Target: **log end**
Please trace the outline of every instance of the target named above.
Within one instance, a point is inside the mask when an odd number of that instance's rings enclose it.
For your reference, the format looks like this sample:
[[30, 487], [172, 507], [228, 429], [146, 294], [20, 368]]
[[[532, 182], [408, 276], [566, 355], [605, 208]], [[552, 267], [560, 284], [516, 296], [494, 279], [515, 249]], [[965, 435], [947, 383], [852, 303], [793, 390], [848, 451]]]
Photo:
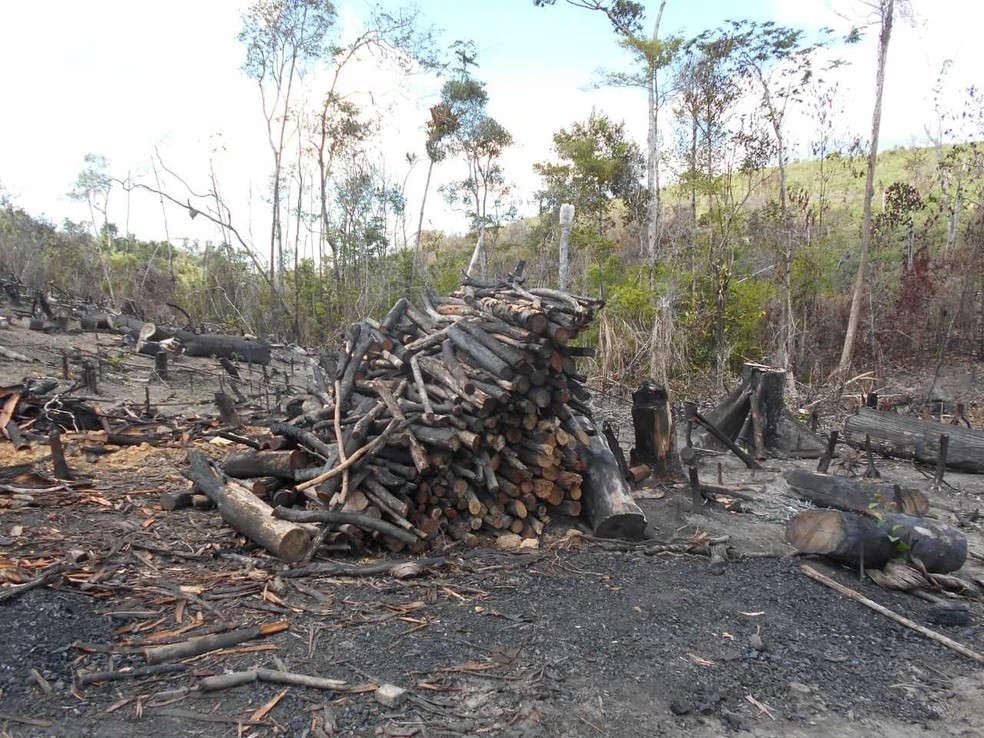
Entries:
[[288, 563], [295, 563], [301, 561], [311, 544], [311, 536], [307, 531], [301, 528], [296, 528], [286, 533], [282, 538], [279, 544], [277, 555], [279, 558]]
[[801, 553], [808, 554], [827, 554], [837, 549], [845, 535], [841, 526], [841, 516], [838, 512], [819, 510], [802, 512], [796, 515], [786, 527], [784, 535], [785, 541]]

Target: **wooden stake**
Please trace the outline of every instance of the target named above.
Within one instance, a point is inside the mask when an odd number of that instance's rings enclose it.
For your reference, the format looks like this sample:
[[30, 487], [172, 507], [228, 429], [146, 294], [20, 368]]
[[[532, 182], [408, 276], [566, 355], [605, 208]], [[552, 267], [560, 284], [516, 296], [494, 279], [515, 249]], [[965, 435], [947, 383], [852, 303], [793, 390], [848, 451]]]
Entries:
[[168, 351], [160, 350], [155, 355], [155, 373], [158, 378], [163, 381], [167, 381], [168, 377]]
[[55, 430], [49, 434], [49, 441], [55, 476], [61, 479], [68, 480], [74, 479], [65, 459], [64, 448], [61, 439], [61, 431]]
[[830, 434], [826, 449], [818, 462], [817, 473], [827, 473], [834, 454], [836, 445], [838, 441], [838, 430], [833, 430]]
[[945, 434], [941, 434], [939, 440], [939, 448], [937, 456], [937, 465], [933, 485], [934, 490], [939, 491], [943, 486], [949, 442], [949, 436]]
[[697, 467], [693, 466], [689, 466], [688, 471], [692, 502], [692, 512], [698, 514], [702, 512], [703, 501], [703, 497], [701, 493]]

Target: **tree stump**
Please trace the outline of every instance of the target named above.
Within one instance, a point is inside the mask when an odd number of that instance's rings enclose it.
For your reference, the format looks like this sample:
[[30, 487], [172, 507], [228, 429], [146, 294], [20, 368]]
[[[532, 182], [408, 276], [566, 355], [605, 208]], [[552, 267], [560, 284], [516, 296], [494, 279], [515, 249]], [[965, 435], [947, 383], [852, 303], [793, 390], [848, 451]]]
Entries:
[[632, 396], [633, 400], [632, 415], [635, 438], [635, 447], [630, 450], [630, 466], [647, 465], [654, 474], [664, 474], [680, 475], [681, 471], [675, 451], [675, 430], [667, 390], [650, 380], [644, 380]]
[[[825, 443], [786, 407], [783, 399], [786, 377], [785, 371], [754, 364], [746, 364], [743, 371], [743, 381], [721, 404], [703, 414], [707, 419], [726, 436], [759, 458], [819, 458], [824, 451]], [[710, 448], [721, 448], [722, 444], [705, 431], [697, 431], [698, 445]]]

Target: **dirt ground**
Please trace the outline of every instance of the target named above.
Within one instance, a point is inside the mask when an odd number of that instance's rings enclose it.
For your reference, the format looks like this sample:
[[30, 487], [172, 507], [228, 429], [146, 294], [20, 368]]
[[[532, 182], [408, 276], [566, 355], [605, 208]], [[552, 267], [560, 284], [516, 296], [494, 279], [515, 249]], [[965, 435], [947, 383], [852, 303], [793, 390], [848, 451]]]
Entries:
[[[51, 563], [86, 556], [51, 583], [0, 605], [0, 736], [725, 736], [984, 736], [984, 682], [980, 665], [804, 577], [799, 568], [807, 563], [902, 615], [984, 652], [981, 603], [970, 602], [971, 623], [955, 627], [932, 622], [930, 604], [910, 595], [883, 590], [852, 572], [793, 557], [782, 539], [783, 523], [806, 505], [787, 495], [780, 471], [816, 462], [768, 462], [766, 471], [751, 472], [729, 455], [704, 457], [701, 477], [743, 487], [750, 499], [739, 514], [714, 505], [695, 515], [683, 486], [646, 484], [637, 490], [653, 540], [637, 544], [587, 541], [577, 520], [557, 520], [537, 549], [439, 547], [420, 577], [351, 576], [344, 566], [405, 557], [336, 558], [336, 570], [296, 579], [225, 525], [214, 511], [164, 511], [156, 504], [161, 493], [188, 487], [179, 473], [190, 444], [220, 458], [227, 449], [181, 431], [214, 414], [212, 394], [227, 384], [216, 362], [189, 358], [173, 366], [168, 385], [152, 377], [152, 359], [135, 355], [112, 335], [45, 336], [17, 325], [0, 334], [0, 344], [31, 357], [32, 363], [1, 361], [0, 388], [33, 376], [60, 376], [63, 352], [102, 359], [99, 404], [108, 412], [139, 412], [148, 386], [158, 415], [153, 427], [170, 441], [92, 454], [93, 434], [66, 434], [68, 459], [80, 482], [69, 486], [35, 479], [34, 505], [0, 508], [0, 583], [26, 582]], [[221, 621], [237, 627], [287, 620], [287, 630], [181, 663], [181, 671], [134, 679], [127, 671], [147, 665], [141, 651], [166, 631], [179, 641]], [[946, 488], [930, 494], [936, 504], [958, 511], [972, 551], [962, 577], [984, 576], [981, 527], [968, 521], [982, 504], [984, 478], [948, 473]], [[343, 680], [331, 691], [261, 682], [206, 694], [194, 688], [207, 676], [261, 667]], [[273, 363], [270, 383], [285, 390], [261, 392], [258, 372], [245, 414], [274, 415], [289, 386], [304, 386], [303, 356]], [[952, 365], [942, 372], [937, 391], [973, 410], [983, 406], [984, 389], [972, 365]], [[694, 546], [727, 535], [731, 562], [718, 574], [701, 555], [665, 552], [656, 542]], [[930, 480], [911, 464], [878, 459], [882, 477], [928, 489]], [[878, 385], [883, 396], [920, 396], [929, 377], [902, 374]], [[602, 395], [597, 415], [623, 421], [621, 443], [632, 445], [626, 403]], [[44, 458], [46, 443], [18, 452], [0, 440], [0, 469]], [[395, 707], [378, 703], [374, 689], [385, 682], [408, 690]], [[848, 474], [854, 467], [854, 454], [845, 449], [831, 471]], [[115, 671], [119, 679], [84, 685], [86, 673]], [[841, 422], [845, 404], [823, 418], [830, 428]], [[932, 514], [954, 523], [955, 513], [938, 506]], [[4, 488], [0, 505], [15, 498]]]

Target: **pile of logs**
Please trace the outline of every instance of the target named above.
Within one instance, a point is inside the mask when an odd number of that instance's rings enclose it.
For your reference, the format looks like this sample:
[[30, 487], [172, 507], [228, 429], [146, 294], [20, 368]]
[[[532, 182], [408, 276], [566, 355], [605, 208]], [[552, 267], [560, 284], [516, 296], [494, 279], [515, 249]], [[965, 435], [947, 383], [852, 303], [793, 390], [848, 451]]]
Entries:
[[[447, 298], [424, 294], [419, 308], [402, 298], [380, 322], [368, 318], [348, 328], [344, 349], [322, 360], [335, 381], [321, 381], [304, 403], [294, 403], [294, 417], [271, 426], [273, 437], [260, 449], [231, 454], [223, 465], [224, 474], [242, 480], [277, 506], [275, 516], [297, 522], [325, 522], [322, 540], [365, 544], [376, 538], [392, 550], [425, 548], [439, 533], [469, 542], [478, 531], [538, 538], [552, 513], [587, 514], [597, 534], [639, 538], [646, 523], [600, 433], [592, 426], [584, 375], [578, 372], [574, 360], [591, 352], [569, 344], [590, 322], [602, 301], [549, 289], [526, 289], [516, 273], [501, 284], [470, 283]], [[296, 500], [306, 502], [309, 510], [294, 510], [282, 505]]]

